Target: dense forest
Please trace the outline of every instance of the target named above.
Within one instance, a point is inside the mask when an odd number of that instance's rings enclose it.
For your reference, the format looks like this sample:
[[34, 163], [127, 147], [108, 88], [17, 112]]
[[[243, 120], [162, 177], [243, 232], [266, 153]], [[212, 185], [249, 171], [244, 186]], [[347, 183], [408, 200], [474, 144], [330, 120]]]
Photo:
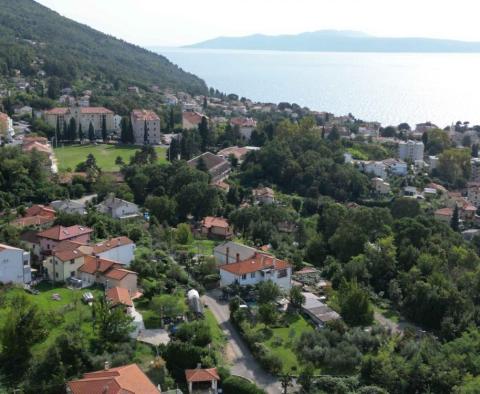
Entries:
[[18, 69], [25, 75], [31, 75], [37, 71], [39, 63], [48, 76], [54, 76], [69, 83], [81, 78], [102, 79], [115, 84], [121, 83], [149, 87], [154, 84], [160, 87], [186, 91], [190, 93], [206, 93], [206, 85], [201, 79], [184, 71], [164, 57], [102, 33], [66, 18], [31, 0], [0, 0], [0, 75], [8, 75], [14, 69]]

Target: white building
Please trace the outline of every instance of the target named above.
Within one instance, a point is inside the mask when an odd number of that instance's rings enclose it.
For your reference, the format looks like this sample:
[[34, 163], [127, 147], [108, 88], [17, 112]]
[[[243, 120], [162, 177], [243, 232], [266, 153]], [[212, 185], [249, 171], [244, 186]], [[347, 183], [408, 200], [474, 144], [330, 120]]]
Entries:
[[480, 183], [476, 182], [469, 182], [467, 186], [467, 200], [473, 205], [478, 208], [480, 205]]
[[138, 205], [115, 197], [112, 193], [105, 200], [96, 206], [96, 208], [99, 212], [104, 213], [109, 215], [115, 219], [127, 219], [136, 217], [140, 216], [140, 211]]
[[161, 144], [161, 139], [160, 118], [154, 111], [142, 109], [134, 109], [131, 114], [131, 120], [133, 131], [134, 136], [135, 144], [139, 145], [148, 144]]
[[390, 183], [386, 182], [381, 178], [376, 177], [372, 179], [372, 185], [374, 188], [376, 193], [381, 194], [389, 194], [391, 190], [390, 187]]
[[424, 150], [424, 146], [423, 142], [419, 141], [408, 140], [407, 143], [403, 141], [399, 143], [398, 150], [399, 158], [402, 160], [409, 160], [413, 162], [419, 160], [423, 160]]
[[243, 261], [254, 256], [257, 251], [255, 248], [232, 241], [228, 241], [219, 245], [214, 248], [214, 256], [216, 260], [220, 265]]
[[257, 252], [254, 256], [242, 261], [220, 266], [220, 284], [222, 287], [237, 283], [240, 285], [255, 285], [261, 282], [270, 280], [275, 283], [284, 290], [289, 290], [291, 287], [291, 279], [292, 269], [291, 265], [284, 261], [276, 258], [272, 256]]
[[106, 241], [101, 242], [94, 245], [92, 250], [92, 254], [98, 257], [105, 259], [112, 260], [120, 264], [128, 266], [134, 259], [134, 254], [136, 246], [134, 242], [128, 238], [124, 236], [113, 238]]
[[250, 118], [240, 117], [236, 117], [238, 118], [233, 118], [229, 121], [232, 127], [238, 126], [239, 130], [241, 136], [244, 141], [249, 141], [251, 137], [253, 130], [257, 127], [257, 123], [254, 119]]
[[0, 283], [10, 283], [21, 284], [30, 283], [31, 281], [30, 253], [25, 251], [22, 249], [2, 244], [0, 244]]

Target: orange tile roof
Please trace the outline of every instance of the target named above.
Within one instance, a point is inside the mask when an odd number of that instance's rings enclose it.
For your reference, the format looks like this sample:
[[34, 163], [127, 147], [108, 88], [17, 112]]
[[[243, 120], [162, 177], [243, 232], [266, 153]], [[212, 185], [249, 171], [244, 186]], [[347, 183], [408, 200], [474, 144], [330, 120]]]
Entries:
[[74, 225], [69, 227], [57, 226], [51, 228], [42, 232], [38, 233], [38, 237], [46, 238], [54, 240], [65, 240], [77, 237], [85, 234], [89, 234], [93, 232], [93, 229], [83, 226], [78, 225]]
[[37, 205], [32, 205], [31, 207], [26, 210], [25, 217], [40, 216], [46, 217], [50, 217], [54, 218], [56, 215], [56, 211], [51, 208], [41, 205], [35, 204]]
[[214, 217], [208, 216], [204, 218], [201, 225], [209, 229], [210, 227], [229, 228], [229, 224], [227, 220], [223, 218], [219, 217]]
[[187, 120], [189, 123], [194, 124], [200, 124], [201, 120], [205, 116], [197, 112], [188, 111], [184, 112], [183, 111], [182, 117], [183, 115], [183, 119]]
[[68, 382], [67, 385], [73, 394], [160, 394], [160, 391], [155, 386], [141, 370], [136, 363], [124, 366], [84, 374], [83, 379]]
[[216, 368], [202, 369], [198, 368], [196, 369], [189, 369], [185, 370], [185, 373], [187, 382], [209, 382], [213, 380], [219, 381], [220, 379]]
[[113, 287], [108, 290], [106, 294], [107, 299], [109, 299], [113, 306], [119, 305], [119, 304], [131, 307], [133, 306], [133, 303], [129, 293], [128, 289], [119, 287]]
[[83, 114], [113, 114], [113, 111], [103, 107], [80, 107], [80, 113]]
[[436, 210], [434, 214], [436, 215], [443, 216], [452, 216], [453, 214], [453, 210], [454, 209], [446, 207], [448, 208], [443, 208]]
[[54, 249], [55, 257], [63, 262], [67, 261], [81, 257], [86, 255], [81, 249], [82, 246], [84, 246], [83, 244], [66, 240], [59, 243]]
[[32, 216], [28, 217], [23, 217], [15, 219], [9, 223], [13, 226], [18, 227], [38, 226], [50, 223], [53, 223], [54, 219], [54, 218], [50, 217], [38, 216]]
[[133, 241], [128, 238], [129, 237], [124, 236], [120, 236], [120, 237], [113, 238], [106, 241], [104, 241], [93, 246], [93, 253], [95, 254], [99, 254], [117, 247], [130, 244], [133, 244]]
[[66, 115], [70, 109], [61, 107], [63, 108], [57, 107], [59, 108], [54, 108], [50, 110], [44, 112], [45, 115]]
[[79, 266], [79, 271], [91, 274], [95, 274], [96, 272], [103, 273], [107, 271], [112, 268], [120, 265], [114, 261], [100, 258], [93, 256], [85, 256], [84, 260], [84, 264], [80, 267]]
[[255, 120], [251, 118], [236, 117], [231, 119], [230, 122], [232, 125], [236, 125], [242, 127], [256, 127], [257, 124]]
[[156, 121], [160, 120], [159, 116], [153, 111], [149, 110], [141, 109], [136, 109], [132, 111], [132, 116], [137, 120]]
[[261, 253], [257, 253], [252, 257], [247, 259], [239, 262], [230, 264], [222, 265], [219, 269], [227, 271], [235, 275], [241, 275], [245, 274], [259, 271], [265, 269], [273, 269], [277, 270], [286, 269], [292, 266], [285, 261], [280, 260], [272, 256]]
[[105, 273], [105, 277], [116, 280], [121, 280], [127, 276], [127, 275], [132, 274], [137, 275], [137, 273], [132, 271], [127, 270], [122, 268], [112, 268], [112, 269]]

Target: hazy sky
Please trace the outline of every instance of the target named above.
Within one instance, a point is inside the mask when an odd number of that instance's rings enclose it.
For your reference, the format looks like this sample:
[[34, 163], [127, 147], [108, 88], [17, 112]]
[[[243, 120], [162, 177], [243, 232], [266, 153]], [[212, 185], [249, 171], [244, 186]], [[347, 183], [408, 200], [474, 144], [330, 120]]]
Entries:
[[37, 0], [47, 6], [70, 18], [112, 35], [143, 46], [173, 46], [190, 44], [223, 35], [228, 36], [246, 35], [255, 33], [274, 34], [288, 34], [325, 29], [344, 29], [361, 31], [375, 35], [390, 36], [418, 36], [480, 41], [480, 28], [478, 20], [480, 5], [478, 0], [299, 0], [292, 1], [280, 0], [176, 0]]

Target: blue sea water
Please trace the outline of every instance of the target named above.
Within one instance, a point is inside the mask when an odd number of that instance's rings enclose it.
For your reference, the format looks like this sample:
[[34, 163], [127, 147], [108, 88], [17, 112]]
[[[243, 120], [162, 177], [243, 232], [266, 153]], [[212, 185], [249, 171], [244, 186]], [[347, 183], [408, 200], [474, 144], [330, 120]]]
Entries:
[[480, 54], [352, 53], [291, 52], [163, 48], [156, 50], [185, 70], [193, 73], [204, 79], [208, 85], [227, 93], [233, 93], [263, 102], [275, 102], [288, 101], [320, 111], [328, 111], [339, 115], [351, 113], [360, 119], [381, 121], [385, 125], [406, 122], [413, 124], [426, 121], [431, 121], [443, 127], [459, 120], [480, 124]]

